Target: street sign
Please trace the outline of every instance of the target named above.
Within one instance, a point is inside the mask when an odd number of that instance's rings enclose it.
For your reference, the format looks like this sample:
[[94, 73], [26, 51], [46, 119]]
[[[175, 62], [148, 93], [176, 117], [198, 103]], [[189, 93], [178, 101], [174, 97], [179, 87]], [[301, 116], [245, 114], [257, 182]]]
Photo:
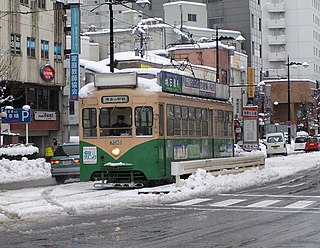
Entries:
[[26, 124], [31, 122], [31, 109], [26, 110], [21, 108], [17, 108], [15, 109], [7, 109], [5, 110], [7, 114], [7, 118], [2, 119], [2, 123], [15, 124]]

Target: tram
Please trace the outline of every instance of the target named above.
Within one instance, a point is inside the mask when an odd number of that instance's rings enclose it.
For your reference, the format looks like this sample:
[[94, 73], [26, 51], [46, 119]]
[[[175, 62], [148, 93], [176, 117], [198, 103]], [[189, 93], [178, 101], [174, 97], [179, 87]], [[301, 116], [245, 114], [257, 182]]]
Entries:
[[94, 187], [140, 187], [157, 185], [174, 181], [171, 175], [171, 161], [194, 160], [233, 156], [233, 108], [228, 99], [227, 85], [218, 85], [214, 82], [195, 78], [176, 73], [160, 70], [154, 78], [139, 76], [136, 72], [126, 73], [119, 73], [97, 74], [94, 82], [84, 86], [80, 91], [79, 108], [80, 159], [80, 181], [98, 180]]

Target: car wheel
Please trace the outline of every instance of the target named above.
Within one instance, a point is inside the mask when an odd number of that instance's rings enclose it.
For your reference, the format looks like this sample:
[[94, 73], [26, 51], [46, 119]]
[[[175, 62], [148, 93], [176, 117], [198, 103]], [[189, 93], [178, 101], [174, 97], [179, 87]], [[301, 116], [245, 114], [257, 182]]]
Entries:
[[270, 156], [270, 154], [267, 154], [267, 158], [271, 157]]
[[59, 176], [55, 177], [56, 182], [59, 184], [63, 184], [65, 182], [66, 178], [62, 176]]

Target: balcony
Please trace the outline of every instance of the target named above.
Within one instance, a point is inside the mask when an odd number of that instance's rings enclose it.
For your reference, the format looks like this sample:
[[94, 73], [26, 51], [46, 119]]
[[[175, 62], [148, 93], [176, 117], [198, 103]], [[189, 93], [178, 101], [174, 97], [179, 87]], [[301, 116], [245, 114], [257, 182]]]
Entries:
[[286, 61], [287, 57], [287, 53], [285, 52], [271, 52], [269, 53], [268, 54], [268, 61], [270, 62], [285, 61]]
[[271, 29], [283, 29], [287, 26], [286, 25], [284, 17], [283, 19], [279, 19], [271, 20], [270, 19], [267, 21], [268, 25], [268, 28]]
[[284, 35], [276, 36], [268, 35], [268, 44], [271, 45], [285, 45], [286, 43], [286, 36]]
[[268, 12], [273, 13], [279, 12], [277, 13], [285, 12], [285, 3], [283, 2], [281, 3], [267, 3], [266, 5]]

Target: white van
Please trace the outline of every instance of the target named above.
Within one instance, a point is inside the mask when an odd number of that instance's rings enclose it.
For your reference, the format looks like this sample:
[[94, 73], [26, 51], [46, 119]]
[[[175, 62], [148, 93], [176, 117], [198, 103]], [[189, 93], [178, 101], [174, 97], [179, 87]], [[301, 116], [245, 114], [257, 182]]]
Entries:
[[266, 139], [266, 147], [267, 157], [270, 157], [271, 155], [280, 154], [287, 156], [287, 149], [285, 139], [283, 133], [279, 133], [271, 133], [267, 134]]

